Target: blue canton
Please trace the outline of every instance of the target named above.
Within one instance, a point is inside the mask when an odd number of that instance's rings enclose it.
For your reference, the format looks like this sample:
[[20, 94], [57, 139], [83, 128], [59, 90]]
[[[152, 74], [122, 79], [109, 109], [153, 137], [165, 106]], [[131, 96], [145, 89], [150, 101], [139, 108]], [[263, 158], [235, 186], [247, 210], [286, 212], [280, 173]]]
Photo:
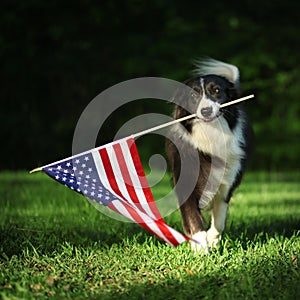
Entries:
[[106, 206], [113, 200], [117, 200], [117, 197], [104, 187], [99, 177], [94, 161], [93, 157], [91, 153], [88, 153], [81, 156], [76, 157], [71, 159], [62, 161], [43, 168], [43, 171], [47, 173], [51, 177], [73, 190], [84, 195], [90, 199]]

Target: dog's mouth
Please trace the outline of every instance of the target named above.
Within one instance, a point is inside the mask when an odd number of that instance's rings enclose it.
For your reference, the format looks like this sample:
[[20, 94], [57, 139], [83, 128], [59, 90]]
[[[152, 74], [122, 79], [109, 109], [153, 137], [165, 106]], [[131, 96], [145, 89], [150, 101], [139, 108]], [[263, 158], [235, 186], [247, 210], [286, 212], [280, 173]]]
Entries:
[[222, 114], [222, 113], [220, 110], [216, 115], [208, 117], [203, 117], [202, 115], [198, 116], [199, 119], [203, 121], [208, 123], [211, 122], [212, 122], [219, 118]]

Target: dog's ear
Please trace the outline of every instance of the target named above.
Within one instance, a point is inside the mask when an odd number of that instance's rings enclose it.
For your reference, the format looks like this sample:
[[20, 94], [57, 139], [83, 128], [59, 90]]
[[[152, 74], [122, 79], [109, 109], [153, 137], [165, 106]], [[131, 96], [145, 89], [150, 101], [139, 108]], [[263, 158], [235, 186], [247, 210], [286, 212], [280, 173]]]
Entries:
[[225, 78], [236, 86], [239, 84], [239, 69], [234, 65], [230, 64], [210, 58], [203, 58], [195, 61], [195, 64], [196, 68], [194, 71], [198, 76], [215, 75], [221, 76]]
[[196, 74], [202, 76], [211, 75], [211, 74], [220, 76], [225, 78], [230, 84], [230, 88], [228, 88], [228, 97], [231, 99], [237, 98], [240, 94], [240, 90], [239, 69], [234, 65], [230, 64], [210, 58], [201, 58], [203, 59], [196, 60], [195, 63], [196, 68], [195, 71]]

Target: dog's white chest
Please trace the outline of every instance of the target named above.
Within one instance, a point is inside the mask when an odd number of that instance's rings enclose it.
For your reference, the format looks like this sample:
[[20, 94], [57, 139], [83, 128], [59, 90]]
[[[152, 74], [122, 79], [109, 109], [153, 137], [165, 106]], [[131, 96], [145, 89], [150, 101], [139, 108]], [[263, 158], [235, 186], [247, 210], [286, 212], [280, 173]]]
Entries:
[[203, 122], [196, 120], [193, 126], [191, 135], [191, 139], [195, 147], [201, 151], [212, 156], [216, 156], [222, 159], [226, 164], [232, 162], [232, 159], [240, 160], [244, 153], [241, 147], [241, 144], [244, 143], [243, 133], [241, 121], [239, 121], [235, 129], [231, 131], [226, 121], [223, 117], [221, 117], [212, 122]]
[[205, 123], [206, 122], [195, 121], [191, 135], [194, 146], [201, 151], [211, 156], [212, 160], [216, 157], [224, 163], [215, 167], [213, 162], [210, 176], [210, 183], [214, 186], [219, 185], [230, 187], [233, 183], [237, 174], [241, 168], [241, 160], [244, 156], [244, 152], [240, 145], [244, 142], [242, 123], [240, 120], [235, 129], [231, 131], [226, 121], [222, 116], [213, 122]]

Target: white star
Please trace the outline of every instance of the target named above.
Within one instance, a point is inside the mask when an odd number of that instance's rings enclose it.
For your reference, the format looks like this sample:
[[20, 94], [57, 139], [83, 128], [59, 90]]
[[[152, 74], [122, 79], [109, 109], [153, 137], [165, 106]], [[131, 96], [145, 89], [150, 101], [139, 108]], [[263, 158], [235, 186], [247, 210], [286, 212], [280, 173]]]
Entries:
[[86, 175], [86, 179], [90, 179], [90, 176], [88, 175]]
[[55, 177], [56, 181], [57, 180], [60, 178], [57, 174]]
[[63, 181], [65, 182], [67, 179], [66, 177], [63, 177], [62, 180]]
[[98, 198], [102, 198], [103, 195], [100, 193], [96, 196], [98, 196]]
[[92, 172], [92, 168], [89, 168], [88, 171], [91, 172]]
[[96, 194], [93, 192], [91, 192], [91, 196], [94, 196]]
[[81, 167], [84, 168], [86, 167], [86, 164], [82, 164]]
[[77, 169], [77, 167], [75, 165], [72, 169], [74, 170], [72, 171], [76, 171]]
[[76, 164], [79, 164], [80, 162], [79, 158], [78, 160], [77, 158], [75, 161]]
[[86, 161], [90, 160], [88, 159], [90, 158], [86, 156], [84, 159]]
[[63, 169], [62, 168], [61, 165], [58, 165], [57, 168], [59, 170]]
[[65, 165], [68, 167], [72, 166], [71, 165], [71, 163], [69, 162]]

